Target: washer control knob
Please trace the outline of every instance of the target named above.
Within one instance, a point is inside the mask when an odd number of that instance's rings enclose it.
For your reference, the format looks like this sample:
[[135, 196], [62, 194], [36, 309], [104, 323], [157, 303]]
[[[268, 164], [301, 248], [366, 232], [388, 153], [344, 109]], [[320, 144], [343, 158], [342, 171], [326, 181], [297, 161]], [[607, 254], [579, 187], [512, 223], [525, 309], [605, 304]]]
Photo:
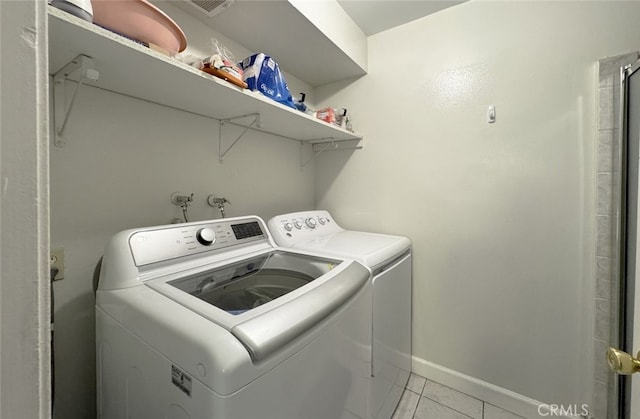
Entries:
[[314, 229], [317, 225], [316, 221], [314, 218], [310, 217], [305, 220], [305, 223], [309, 228]]
[[215, 232], [210, 228], [201, 228], [201, 229], [197, 231], [196, 236], [197, 241], [201, 244], [207, 246], [208, 246], [212, 245], [215, 241]]
[[287, 231], [292, 231], [293, 227], [294, 226], [290, 223], [288, 222], [284, 224], [284, 229]]
[[302, 224], [299, 220], [295, 220], [294, 223], [295, 228], [299, 230], [302, 229]]
[[324, 217], [320, 217], [319, 216], [318, 221], [321, 225], [324, 225], [326, 223], [326, 219]]

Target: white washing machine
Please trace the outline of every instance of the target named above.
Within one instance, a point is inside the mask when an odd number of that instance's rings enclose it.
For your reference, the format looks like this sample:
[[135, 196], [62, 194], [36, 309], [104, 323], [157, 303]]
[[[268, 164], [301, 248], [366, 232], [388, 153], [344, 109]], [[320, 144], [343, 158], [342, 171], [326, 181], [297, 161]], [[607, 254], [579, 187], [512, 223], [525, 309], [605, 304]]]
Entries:
[[104, 419], [140, 418], [149, 419], [237, 419], [366, 418], [371, 342], [370, 318], [371, 302], [370, 271], [358, 262], [340, 257], [317, 256], [311, 252], [277, 248], [261, 218], [251, 216], [211, 221], [128, 230], [114, 236], [105, 250], [96, 298], [98, 417]]
[[317, 252], [336, 257], [344, 257], [358, 260], [372, 271], [371, 281], [373, 290], [372, 303], [372, 346], [371, 385], [369, 399], [368, 415], [373, 418], [380, 419], [391, 417], [399, 401], [411, 371], [411, 326], [412, 276], [411, 243], [409, 239], [404, 237], [345, 230], [339, 226], [327, 211], [319, 210], [279, 215], [269, 221], [268, 226], [278, 245], [295, 249]]

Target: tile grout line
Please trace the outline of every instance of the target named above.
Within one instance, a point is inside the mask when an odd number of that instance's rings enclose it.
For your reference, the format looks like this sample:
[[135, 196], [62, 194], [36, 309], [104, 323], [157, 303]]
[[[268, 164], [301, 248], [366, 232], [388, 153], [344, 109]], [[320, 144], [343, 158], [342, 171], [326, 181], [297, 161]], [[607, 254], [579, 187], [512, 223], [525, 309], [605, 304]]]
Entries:
[[411, 373], [413, 375], [417, 377], [419, 377], [425, 380], [425, 382], [421, 387], [420, 393], [418, 393], [412, 390], [405, 386], [405, 390], [411, 391], [412, 393], [417, 394], [418, 398], [418, 400], [413, 409], [413, 411], [411, 415], [411, 419], [416, 419], [415, 417], [417, 410], [417, 408], [420, 402], [420, 398], [422, 397], [422, 393], [426, 384], [426, 378], [421, 376], [417, 374]]
[[[465, 417], [465, 418], [474, 419], [473, 417], [468, 415], [465, 413], [458, 410], [454, 407], [445, 404], [425, 395], [424, 394], [428, 382], [432, 382], [448, 389], [454, 392], [468, 397], [481, 403], [481, 416], [477, 419], [485, 419], [487, 405], [492, 404], [460, 391], [439, 383], [438, 382], [416, 374], [416, 376], [425, 380], [424, 384], [422, 385], [422, 389], [419, 393], [405, 386], [404, 390], [412, 393], [418, 396], [418, 401], [412, 411], [410, 418], [413, 419], [418, 419], [416, 416], [418, 406], [422, 398], [428, 399], [430, 401], [446, 408]], [[498, 409], [505, 410], [493, 404], [491, 405]], [[509, 411], [504, 411], [513, 415], [518, 416], [514, 413]], [[594, 379], [594, 381], [598, 381]]]
[[[413, 419], [415, 419], [415, 414], [416, 416], [418, 406], [423, 393], [426, 386], [427, 379], [426, 378], [416, 374], [414, 375], [423, 379], [424, 379], [424, 383], [422, 385], [419, 393], [413, 392], [418, 395], [418, 401], [415, 406], [413, 410], [413, 413], [411, 417]], [[413, 390], [408, 390], [411, 391]]]
[[[430, 381], [441, 386], [446, 388], [453, 392], [458, 393], [475, 400], [479, 401], [482, 405], [482, 410], [480, 419], [482, 419], [484, 415], [484, 401], [476, 398], [465, 393], [444, 385], [432, 380], [425, 379], [425, 383], [423, 387], [423, 393], [426, 388], [426, 384]], [[444, 404], [427, 396], [421, 394], [420, 397], [423, 397], [458, 413], [462, 415], [471, 419], [475, 419], [460, 411], [453, 407]]]
[[[421, 397], [429, 400], [437, 404], [455, 412], [465, 417], [465, 418], [474, 419], [474, 418], [462, 412], [461, 412], [450, 406], [448, 406], [442, 403], [425, 396], [421, 396]], [[417, 410], [417, 405], [416, 408]], [[483, 418], [478, 418], [481, 419]]]

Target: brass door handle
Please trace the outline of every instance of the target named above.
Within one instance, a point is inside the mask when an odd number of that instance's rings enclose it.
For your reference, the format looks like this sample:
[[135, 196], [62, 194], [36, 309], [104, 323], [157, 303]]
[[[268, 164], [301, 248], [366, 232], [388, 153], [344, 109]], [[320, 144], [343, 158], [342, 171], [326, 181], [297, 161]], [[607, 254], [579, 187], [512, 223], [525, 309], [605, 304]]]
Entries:
[[635, 358], [629, 354], [614, 348], [609, 348], [607, 352], [607, 359], [610, 369], [614, 372], [621, 375], [630, 375], [640, 371], [640, 351]]

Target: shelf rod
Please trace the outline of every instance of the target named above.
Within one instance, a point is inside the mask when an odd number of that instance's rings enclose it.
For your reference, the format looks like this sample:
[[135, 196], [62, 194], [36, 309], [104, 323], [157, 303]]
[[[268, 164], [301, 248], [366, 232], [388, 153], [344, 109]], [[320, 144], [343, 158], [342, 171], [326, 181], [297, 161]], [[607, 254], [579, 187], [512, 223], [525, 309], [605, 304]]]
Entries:
[[[350, 150], [359, 150], [364, 148], [365, 147], [361, 145], [355, 146], [350, 146], [338, 147], [338, 144], [333, 144], [333, 148], [329, 149], [324, 148], [319, 152], [326, 151], [331, 151]], [[315, 145], [319, 145], [323, 143], [316, 143], [318, 144], [313, 144]]]
[[[91, 85], [91, 87], [104, 91], [120, 95], [145, 102], [164, 107], [189, 114], [221, 122], [226, 121], [225, 123], [239, 127], [251, 129], [250, 130], [274, 136], [292, 141], [310, 144], [314, 141], [318, 141], [318, 139], [314, 140], [304, 140], [276, 133], [253, 126], [249, 126], [235, 122], [231, 119], [237, 119], [238, 117], [224, 119], [216, 118], [206, 114], [185, 109], [159, 102], [143, 98], [118, 91], [99, 86]], [[355, 138], [339, 139], [334, 139], [333, 142], [346, 142], [350, 141], [361, 140], [361, 137], [353, 137]]]
[[[292, 137], [281, 134], [271, 132], [260, 128], [252, 127], [251, 128], [252, 131], [259, 132], [265, 134], [271, 135], [288, 140], [295, 141], [295, 142], [299, 142], [302, 140]], [[228, 124], [233, 125], [239, 127], [247, 128], [247, 126], [245, 125], [234, 122], [227, 122]], [[212, 117], [208, 118], [214, 119], [216, 119]]]
[[254, 117], [258, 127], [260, 127], [260, 122], [259, 117], [260, 119], [260, 114], [256, 112], [254, 113], [250, 113], [234, 117], [222, 119], [219, 121], [226, 123], [238, 119], [246, 118], [250, 117]]

